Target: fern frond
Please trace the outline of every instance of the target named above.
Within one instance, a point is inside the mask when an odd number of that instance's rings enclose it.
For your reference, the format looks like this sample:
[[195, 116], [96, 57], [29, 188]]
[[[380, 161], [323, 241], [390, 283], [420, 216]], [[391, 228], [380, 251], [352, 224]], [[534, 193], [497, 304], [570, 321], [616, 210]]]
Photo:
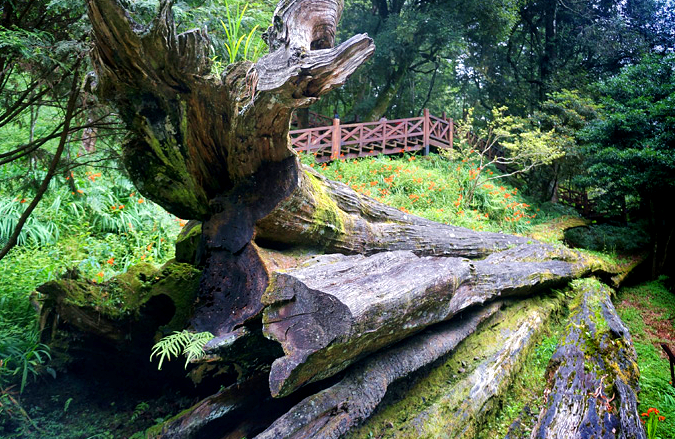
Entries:
[[154, 345], [151, 353], [150, 362], [155, 356], [159, 358], [158, 370], [160, 370], [164, 360], [169, 360], [173, 357], [177, 357], [182, 354], [186, 356], [187, 360], [185, 365], [186, 369], [190, 361], [199, 359], [204, 356], [203, 346], [215, 336], [208, 332], [194, 333], [184, 330], [182, 331], [177, 331], [163, 338]]

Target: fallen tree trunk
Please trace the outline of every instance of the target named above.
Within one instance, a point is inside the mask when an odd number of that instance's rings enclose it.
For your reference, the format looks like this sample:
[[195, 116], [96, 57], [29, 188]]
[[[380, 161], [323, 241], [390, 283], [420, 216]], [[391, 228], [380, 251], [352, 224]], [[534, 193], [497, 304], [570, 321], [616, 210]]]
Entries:
[[215, 436], [233, 438], [252, 437], [260, 432], [259, 438], [312, 437], [322, 437], [320, 432], [331, 430], [345, 432], [360, 421], [367, 418], [385, 394], [388, 384], [448, 353], [475, 330], [479, 324], [498, 312], [501, 303], [494, 303], [489, 306], [471, 311], [441, 327], [412, 338], [399, 346], [378, 354], [353, 368], [336, 384], [301, 400], [295, 396], [281, 399], [272, 399], [267, 390], [267, 377], [256, 376], [244, 385], [235, 385], [201, 401], [196, 405], [148, 432], [146, 436], [155, 439], [192, 439]]
[[532, 432], [531, 438], [632, 438], [646, 438], [637, 410], [637, 397], [639, 373], [636, 361], [637, 357], [628, 330], [620, 320], [610, 298], [611, 290], [592, 278], [574, 282], [579, 294], [572, 306], [572, 314], [564, 339], [553, 356], [547, 372], [547, 403], [540, 413]]
[[498, 311], [502, 303], [496, 302], [487, 306], [467, 312], [447, 323], [415, 336], [392, 348], [376, 354], [352, 368], [340, 382], [305, 399], [279, 418], [261, 434], [257, 435], [255, 439], [310, 438], [337, 438], [346, 433], [353, 427], [370, 416], [384, 397], [389, 386], [395, 381], [433, 362], [452, 351], [459, 343], [474, 332], [482, 322], [486, 321]]
[[406, 213], [378, 202], [371, 198], [357, 193], [347, 185], [329, 180], [305, 166], [298, 176], [298, 183], [293, 192], [265, 217], [257, 221], [255, 239], [263, 245], [276, 246], [280, 244], [318, 248], [327, 253], [360, 254], [368, 255], [384, 251], [409, 250], [420, 256], [448, 256], [478, 258], [527, 242], [526, 238], [498, 233], [478, 232], [464, 228], [438, 223]]
[[200, 271], [188, 264], [169, 262], [159, 269], [146, 263], [135, 266], [125, 273], [100, 284], [80, 277], [76, 272], [72, 272], [63, 279], [52, 281], [39, 286], [34, 299], [39, 309], [39, 326], [43, 343], [52, 343], [62, 330], [91, 336], [120, 348], [133, 338], [140, 337], [152, 340], [158, 330], [164, 335], [184, 328], [190, 318], [199, 283]]
[[[531, 294], [542, 289], [563, 284], [588, 271], [590, 267], [574, 253], [562, 253], [547, 245], [523, 245], [494, 255], [481, 261], [444, 257], [418, 257], [411, 252], [405, 251], [379, 253], [370, 257], [334, 255], [321, 256], [309, 266], [290, 271], [275, 273], [263, 299], [267, 306], [263, 318], [263, 330], [266, 336], [279, 342], [287, 355], [274, 361], [270, 374], [270, 389], [273, 396], [286, 396], [302, 385], [331, 376], [366, 355], [407, 337], [432, 324], [446, 320], [463, 310], [502, 297]], [[561, 256], [568, 260], [552, 260]]]
[[[550, 295], [514, 301], [466, 339], [446, 357], [429, 368], [391, 385], [385, 398], [372, 416], [340, 437], [352, 439], [365, 439], [374, 437], [399, 438], [442, 438], [467, 439], [476, 437], [492, 412], [500, 407], [500, 402], [513, 379], [519, 372], [529, 351], [536, 345], [552, 316], [563, 307], [564, 299], [562, 295]], [[338, 437], [330, 434], [314, 436], [316, 439]]]

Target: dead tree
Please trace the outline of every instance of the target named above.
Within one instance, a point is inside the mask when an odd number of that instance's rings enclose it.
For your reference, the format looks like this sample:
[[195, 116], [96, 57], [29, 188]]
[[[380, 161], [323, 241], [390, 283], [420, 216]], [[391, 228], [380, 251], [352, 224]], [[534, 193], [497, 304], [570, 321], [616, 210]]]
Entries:
[[[220, 76], [211, 74], [206, 30], [197, 30], [176, 34], [170, 0], [162, 0], [157, 17], [148, 28], [135, 23], [117, 0], [86, 0], [96, 45], [92, 56], [98, 79], [98, 93], [116, 107], [129, 132], [123, 148], [125, 164], [139, 191], [179, 217], [202, 221], [200, 244], [195, 256], [203, 267], [190, 327], [216, 335], [206, 347], [212, 361], [224, 360], [254, 343], [262, 332], [285, 350], [273, 363], [269, 381], [272, 396], [284, 396], [307, 384], [336, 374], [367, 355], [387, 348], [459, 313], [476, 312], [475, 307], [502, 297], [528, 295], [590, 272], [593, 264], [579, 255], [504, 234], [475, 232], [414, 217], [355, 193], [345, 185], [327, 180], [301, 166], [289, 143], [289, 132], [292, 110], [309, 105], [345, 81], [375, 51], [371, 38], [359, 34], [335, 46], [335, 33], [344, 3], [339, 0], [281, 0], [265, 38], [271, 52], [255, 63], [241, 62], [228, 66]], [[232, 398], [245, 405], [246, 398], [237, 399], [236, 389], [196, 407], [163, 431], [170, 437], [188, 437]], [[279, 271], [260, 247], [278, 248], [293, 246], [313, 249], [318, 253], [339, 253], [293, 271]], [[447, 342], [436, 352], [420, 353], [420, 363], [399, 369], [383, 357], [369, 366], [400, 377], [445, 353], [455, 342]], [[412, 338], [405, 341], [415, 353], [424, 348]]]

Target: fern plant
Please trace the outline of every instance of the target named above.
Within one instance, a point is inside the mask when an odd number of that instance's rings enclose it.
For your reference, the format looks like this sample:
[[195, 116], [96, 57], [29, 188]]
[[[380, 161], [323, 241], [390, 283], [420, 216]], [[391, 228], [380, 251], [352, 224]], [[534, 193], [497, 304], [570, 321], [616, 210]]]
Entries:
[[182, 354], [186, 356], [185, 369], [190, 361], [202, 359], [205, 354], [203, 349], [205, 344], [215, 336], [208, 332], [194, 333], [187, 330], [177, 331], [163, 338], [153, 346], [150, 361], [156, 356], [159, 360], [158, 369], [160, 371], [164, 360], [170, 360], [172, 356], [177, 357]]

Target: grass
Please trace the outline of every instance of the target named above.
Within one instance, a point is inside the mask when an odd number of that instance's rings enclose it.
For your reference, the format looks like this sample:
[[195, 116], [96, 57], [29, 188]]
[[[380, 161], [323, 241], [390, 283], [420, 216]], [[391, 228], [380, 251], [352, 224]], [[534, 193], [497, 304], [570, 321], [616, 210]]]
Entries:
[[675, 437], [675, 389], [671, 384], [669, 363], [659, 345], [663, 342], [675, 349], [675, 327], [672, 322], [675, 317], [675, 294], [667, 289], [663, 279], [644, 283], [636, 286], [621, 289], [617, 296], [617, 310], [619, 315], [630, 330], [638, 357], [640, 376], [639, 413], [645, 413], [651, 407], [657, 408], [666, 419], [659, 426], [658, 436], [665, 439]]
[[[353, 160], [337, 161], [321, 165], [312, 163], [311, 157], [303, 157], [303, 161], [328, 178], [345, 183], [358, 192], [399, 209], [434, 221], [461, 226], [477, 230], [524, 234], [534, 226], [559, 215], [559, 212], [543, 212], [521, 193], [518, 188], [498, 180], [477, 184], [471, 203], [467, 202], [467, 192], [474, 183], [475, 174], [471, 163], [451, 160], [441, 155], [432, 154], [428, 156], [405, 155], [401, 158], [382, 156]], [[497, 170], [490, 170], [484, 175], [493, 175]]]

